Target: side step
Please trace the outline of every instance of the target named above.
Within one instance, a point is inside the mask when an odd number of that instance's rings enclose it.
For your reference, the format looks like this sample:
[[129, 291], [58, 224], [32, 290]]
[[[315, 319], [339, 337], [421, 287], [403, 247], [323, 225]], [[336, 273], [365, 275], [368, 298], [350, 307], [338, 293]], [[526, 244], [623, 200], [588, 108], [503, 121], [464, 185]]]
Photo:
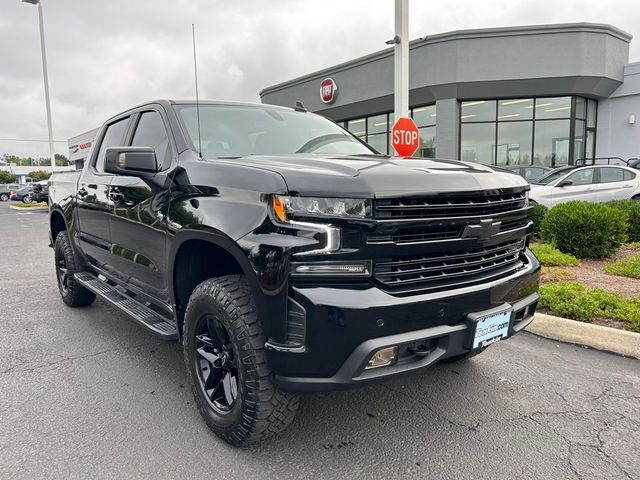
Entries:
[[91, 273], [87, 272], [79, 272], [74, 275], [76, 280], [82, 285], [113, 306], [124, 312], [141, 325], [149, 330], [156, 335], [167, 340], [173, 340], [178, 339], [177, 327], [170, 320], [138, 301], [122, 293], [115, 287], [102, 280]]

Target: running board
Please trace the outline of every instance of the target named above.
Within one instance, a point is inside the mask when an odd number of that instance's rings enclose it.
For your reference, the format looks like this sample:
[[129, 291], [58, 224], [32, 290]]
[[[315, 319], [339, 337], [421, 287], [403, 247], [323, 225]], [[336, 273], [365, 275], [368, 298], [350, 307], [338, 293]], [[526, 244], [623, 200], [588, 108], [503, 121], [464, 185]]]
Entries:
[[173, 340], [178, 339], [178, 334], [176, 326], [172, 322], [144, 304], [122, 293], [115, 287], [102, 280], [89, 272], [79, 272], [74, 275], [75, 279], [83, 286], [113, 306], [125, 313], [142, 326], [149, 330], [154, 334], [166, 340]]

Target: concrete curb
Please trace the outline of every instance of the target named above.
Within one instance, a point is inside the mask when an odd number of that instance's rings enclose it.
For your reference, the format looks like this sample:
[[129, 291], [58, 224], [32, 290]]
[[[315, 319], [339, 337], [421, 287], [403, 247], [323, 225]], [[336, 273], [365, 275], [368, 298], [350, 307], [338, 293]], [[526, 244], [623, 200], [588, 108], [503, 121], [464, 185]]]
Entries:
[[48, 211], [49, 207], [48, 206], [40, 207], [19, 207], [14, 205], [10, 205], [9, 208], [18, 211], [37, 212], [41, 212]]
[[525, 329], [529, 332], [550, 339], [573, 344], [584, 345], [596, 349], [610, 352], [625, 356], [640, 359], [640, 333], [636, 333], [572, 320], [540, 313], [536, 313], [533, 322]]

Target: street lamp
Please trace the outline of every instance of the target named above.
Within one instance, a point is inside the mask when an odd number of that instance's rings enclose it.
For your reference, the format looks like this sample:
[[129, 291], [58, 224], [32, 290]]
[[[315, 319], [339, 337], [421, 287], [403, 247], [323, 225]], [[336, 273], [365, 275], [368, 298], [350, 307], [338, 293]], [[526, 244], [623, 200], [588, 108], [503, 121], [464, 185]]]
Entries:
[[51, 164], [51, 170], [53, 174], [55, 166], [55, 157], [53, 137], [49, 91], [46, 54], [44, 35], [44, 28], [42, 8], [41, 0], [21, 0], [25, 3], [27, 3], [38, 6], [40, 42], [41, 46], [42, 65], [43, 73], [46, 109], [48, 130], [49, 145]]

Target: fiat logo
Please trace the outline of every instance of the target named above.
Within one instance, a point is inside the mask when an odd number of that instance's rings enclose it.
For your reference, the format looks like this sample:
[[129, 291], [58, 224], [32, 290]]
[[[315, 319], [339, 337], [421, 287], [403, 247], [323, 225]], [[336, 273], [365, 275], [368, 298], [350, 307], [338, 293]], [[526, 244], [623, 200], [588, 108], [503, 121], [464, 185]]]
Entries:
[[320, 87], [320, 96], [323, 103], [329, 104], [334, 102], [337, 94], [337, 86], [335, 82], [332, 78], [327, 78], [321, 82]]

